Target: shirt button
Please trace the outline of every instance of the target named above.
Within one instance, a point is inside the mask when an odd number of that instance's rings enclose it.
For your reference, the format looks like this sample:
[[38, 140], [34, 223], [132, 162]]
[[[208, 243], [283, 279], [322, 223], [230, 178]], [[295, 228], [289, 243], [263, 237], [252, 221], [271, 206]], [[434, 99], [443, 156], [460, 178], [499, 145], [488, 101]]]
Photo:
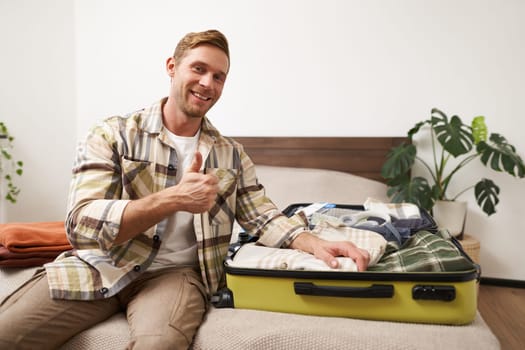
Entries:
[[133, 270], [137, 272], [141, 270], [141, 266], [139, 265], [135, 265], [133, 268]]
[[168, 166], [168, 170], [172, 171], [176, 169], [175, 168], [174, 165], [170, 164]]
[[154, 235], [153, 238], [154, 241], [159, 241], [160, 240], [160, 236], [158, 235]]

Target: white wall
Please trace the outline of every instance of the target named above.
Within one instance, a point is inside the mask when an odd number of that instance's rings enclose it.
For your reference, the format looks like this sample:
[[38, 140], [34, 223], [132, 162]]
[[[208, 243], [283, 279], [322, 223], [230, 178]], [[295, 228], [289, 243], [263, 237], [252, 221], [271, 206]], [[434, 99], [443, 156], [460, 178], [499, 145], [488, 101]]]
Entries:
[[[69, 135], [81, 137], [93, 123], [109, 115], [125, 113], [145, 106], [167, 94], [168, 80], [164, 72], [164, 62], [182, 35], [190, 31], [217, 28], [227, 34], [231, 46], [232, 66], [222, 99], [210, 113], [211, 120], [226, 134], [241, 136], [401, 136], [417, 121], [428, 117], [432, 106], [468, 119], [481, 114], [485, 115], [490, 129], [506, 136], [525, 157], [525, 138], [521, 137], [525, 124], [519, 103], [524, 100], [525, 25], [520, 17], [525, 13], [525, 2], [518, 0], [497, 1], [407, 0], [388, 1], [324, 0], [235, 0], [188, 2], [165, 0], [75, 0], [73, 9], [69, 1], [16, 1], [0, 0], [1, 6], [13, 12], [1, 26], [9, 29], [7, 39], [12, 40], [7, 62], [2, 56], [2, 102], [0, 118], [9, 115], [22, 118], [7, 120], [17, 136], [17, 148], [32, 171], [24, 177], [22, 197], [12, 218], [37, 220], [63, 214], [55, 205], [65, 202], [65, 179], [69, 174], [74, 142]], [[496, 215], [486, 218], [476, 206], [471, 192], [462, 198], [469, 201], [468, 232], [482, 240], [481, 258], [484, 276], [525, 280], [525, 258], [521, 251], [525, 243], [525, 223], [519, 220], [525, 211], [522, 202], [525, 192], [524, 181], [493, 173], [480, 166], [474, 166], [458, 180], [467, 184], [482, 176], [491, 177], [501, 188], [501, 202]], [[27, 48], [42, 48], [55, 53], [53, 57], [38, 55], [32, 60], [27, 57]], [[25, 109], [15, 104], [10, 96], [26, 96]], [[45, 162], [34, 152], [42, 149], [55, 156]], [[40, 16], [50, 5], [57, 9], [47, 21]], [[37, 141], [43, 130], [52, 135], [53, 142]], [[36, 37], [22, 23], [38, 24]], [[58, 101], [62, 107], [58, 110], [47, 107]], [[41, 85], [42, 73], [47, 79], [45, 89]], [[39, 192], [50, 187], [53, 194]], [[36, 148], [30, 142], [42, 142]], [[36, 129], [29, 133], [28, 124]], [[29, 3], [29, 11], [21, 10]]]
[[24, 161], [24, 175], [20, 178], [15, 179], [21, 190], [17, 205], [7, 204], [7, 216], [9, 221], [46, 221], [63, 220], [65, 216], [65, 209], [76, 135], [75, 95], [74, 28], [74, 4], [67, 0], [0, 0], [0, 119], [6, 123], [15, 138], [14, 158]]

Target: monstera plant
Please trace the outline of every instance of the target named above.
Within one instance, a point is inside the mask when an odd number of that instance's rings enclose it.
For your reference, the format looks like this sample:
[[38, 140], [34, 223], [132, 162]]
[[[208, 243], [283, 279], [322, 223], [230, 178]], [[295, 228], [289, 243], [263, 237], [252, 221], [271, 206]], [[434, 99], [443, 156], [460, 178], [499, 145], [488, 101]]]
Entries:
[[[498, 197], [500, 189], [493, 181], [487, 178], [482, 178], [476, 183], [454, 194], [449, 194], [449, 186], [456, 175], [470, 163], [477, 159], [486, 166], [494, 170], [507, 173], [515, 177], [523, 178], [525, 174], [525, 166], [523, 161], [517, 153], [515, 147], [507, 142], [506, 138], [496, 133], [488, 134], [484, 116], [475, 117], [470, 125], [464, 124], [460, 117], [454, 115], [449, 119], [446, 114], [435, 108], [431, 111], [430, 119], [419, 122], [407, 132], [410, 143], [405, 143], [393, 148], [388, 155], [387, 159], [382, 168], [382, 176], [387, 180], [388, 190], [388, 195], [393, 202], [409, 202], [417, 204], [428, 210], [432, 209], [437, 200], [455, 200], [466, 191], [473, 188], [477, 204], [489, 216], [496, 212], [495, 208], [499, 201]], [[413, 136], [419, 132], [429, 132], [432, 149], [433, 162], [429, 163], [418, 156], [417, 147], [412, 142]], [[421, 176], [411, 177], [411, 170], [416, 161], [421, 163], [428, 172], [427, 177]], [[453, 158], [457, 159], [451, 162]]]

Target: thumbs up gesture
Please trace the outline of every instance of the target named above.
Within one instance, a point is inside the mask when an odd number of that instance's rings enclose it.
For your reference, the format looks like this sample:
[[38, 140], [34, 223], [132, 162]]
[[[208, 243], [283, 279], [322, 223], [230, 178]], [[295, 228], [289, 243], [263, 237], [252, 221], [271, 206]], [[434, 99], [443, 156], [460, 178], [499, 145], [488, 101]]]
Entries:
[[203, 160], [202, 159], [202, 154], [198, 151], [196, 151], [194, 157], [190, 166], [186, 171], [186, 172], [190, 172], [197, 173], [199, 172], [202, 165]]
[[211, 174], [203, 174], [199, 172], [203, 162], [203, 158], [201, 153], [197, 151], [194, 156], [192, 163], [183, 175], [179, 183], [173, 188], [177, 193], [176, 201], [181, 210], [193, 213], [201, 213], [210, 209], [215, 202], [219, 188], [218, 184], [218, 180], [216, 176]]

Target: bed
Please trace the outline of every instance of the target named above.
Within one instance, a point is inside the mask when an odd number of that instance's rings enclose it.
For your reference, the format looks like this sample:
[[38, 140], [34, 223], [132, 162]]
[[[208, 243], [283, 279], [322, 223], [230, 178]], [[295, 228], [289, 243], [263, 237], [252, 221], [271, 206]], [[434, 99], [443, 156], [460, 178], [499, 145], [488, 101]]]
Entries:
[[388, 152], [395, 146], [408, 141], [406, 137], [233, 137], [243, 145], [246, 151], [257, 165], [323, 169], [343, 172], [382, 182], [384, 181], [380, 174], [382, 165]]
[[[399, 349], [499, 349], [499, 343], [478, 312], [473, 322], [465, 326], [456, 326], [374, 321], [345, 318], [307, 316], [251, 310], [231, 309], [211, 309], [195, 340], [194, 349], [238, 350], [257, 349]], [[282, 209], [292, 202], [324, 201], [338, 203], [362, 203], [368, 196], [387, 201], [385, 184], [380, 171], [386, 155], [392, 147], [408, 140], [403, 137], [236, 137], [257, 166], [258, 177], [265, 187], [270, 198]]]
[[[499, 349], [499, 342], [478, 313], [473, 323], [465, 326], [452, 326], [373, 321], [344, 318], [307, 316], [251, 310], [231, 309], [218, 309], [211, 307], [194, 340], [193, 349], [200, 350], [337, 349], [474, 349]], [[387, 201], [386, 187], [380, 175], [380, 170], [386, 154], [395, 145], [407, 140], [401, 137], [235, 137], [245, 148], [256, 164], [258, 176], [266, 188], [267, 193], [280, 209], [294, 202], [323, 201], [361, 203], [369, 196]], [[129, 331], [124, 313], [121, 313], [73, 337], [62, 349], [124, 349], [129, 339]], [[0, 268], [0, 299], [31, 275], [32, 269], [10, 269]]]

